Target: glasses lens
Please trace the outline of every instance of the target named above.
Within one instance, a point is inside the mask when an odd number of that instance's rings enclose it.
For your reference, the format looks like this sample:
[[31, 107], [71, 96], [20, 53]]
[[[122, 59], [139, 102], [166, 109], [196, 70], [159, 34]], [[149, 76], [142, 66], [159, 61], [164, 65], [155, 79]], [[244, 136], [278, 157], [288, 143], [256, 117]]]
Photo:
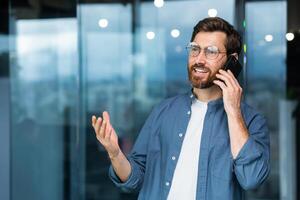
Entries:
[[187, 48], [188, 51], [190, 56], [194, 57], [199, 55], [199, 54], [201, 50], [199, 46], [192, 43], [188, 45]]
[[218, 57], [219, 51], [217, 47], [215, 46], [208, 46], [210, 47], [206, 47], [204, 51], [205, 51], [206, 58], [209, 59], [214, 59]]

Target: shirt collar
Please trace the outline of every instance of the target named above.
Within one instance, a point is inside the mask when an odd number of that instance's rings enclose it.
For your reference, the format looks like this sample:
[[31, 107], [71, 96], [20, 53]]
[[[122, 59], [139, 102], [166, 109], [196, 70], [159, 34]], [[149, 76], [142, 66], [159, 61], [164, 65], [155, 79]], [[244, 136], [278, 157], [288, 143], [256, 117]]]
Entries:
[[[223, 99], [221, 96], [220, 98], [213, 100], [209, 101], [208, 103], [208, 107], [217, 107], [219, 105], [223, 105]], [[187, 94], [189, 101], [190, 104], [189, 105], [193, 104], [192, 103], [196, 98], [195, 94], [193, 92], [193, 88], [191, 88]]]

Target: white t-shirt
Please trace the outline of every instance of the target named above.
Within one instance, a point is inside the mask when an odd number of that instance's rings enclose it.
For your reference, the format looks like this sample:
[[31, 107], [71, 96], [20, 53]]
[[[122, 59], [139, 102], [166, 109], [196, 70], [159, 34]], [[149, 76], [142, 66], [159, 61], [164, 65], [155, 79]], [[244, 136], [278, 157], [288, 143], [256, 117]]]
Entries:
[[170, 191], [168, 196], [168, 200], [181, 200], [183, 199], [188, 200], [192, 200], [196, 199], [197, 180], [198, 174], [198, 166], [199, 156], [200, 150], [201, 138], [203, 127], [204, 118], [207, 110], [207, 103], [195, 99], [191, 106], [191, 116], [183, 142], [181, 150], [174, 173]]

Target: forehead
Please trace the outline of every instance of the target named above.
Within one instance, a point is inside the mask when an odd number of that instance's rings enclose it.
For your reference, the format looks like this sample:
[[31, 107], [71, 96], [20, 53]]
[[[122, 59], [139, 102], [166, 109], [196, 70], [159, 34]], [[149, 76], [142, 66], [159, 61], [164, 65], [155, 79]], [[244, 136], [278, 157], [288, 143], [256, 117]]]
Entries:
[[225, 48], [225, 46], [227, 38], [226, 34], [223, 32], [215, 31], [217, 32], [200, 32], [195, 36], [194, 41], [202, 47], [211, 46], [216, 46], [221, 49], [221, 48]]

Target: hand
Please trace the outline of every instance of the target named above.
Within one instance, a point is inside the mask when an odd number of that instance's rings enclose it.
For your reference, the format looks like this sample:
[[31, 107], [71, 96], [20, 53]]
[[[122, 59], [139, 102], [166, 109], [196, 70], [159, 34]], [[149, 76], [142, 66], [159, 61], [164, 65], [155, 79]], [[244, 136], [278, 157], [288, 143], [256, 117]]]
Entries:
[[242, 94], [242, 89], [233, 74], [230, 70], [226, 71], [220, 69], [218, 74], [216, 74], [216, 77], [221, 80], [214, 80], [213, 82], [220, 87], [223, 93], [223, 96], [224, 108], [228, 116], [229, 115], [235, 115], [240, 114], [240, 105]]
[[104, 147], [108, 153], [110, 158], [112, 159], [118, 156], [120, 151], [120, 148], [118, 142], [118, 137], [115, 131], [110, 122], [110, 118], [108, 112], [104, 111], [103, 114], [103, 119], [100, 117], [99, 116], [97, 120], [96, 117], [97, 116], [92, 116], [92, 125], [95, 131], [96, 136], [98, 140]]

